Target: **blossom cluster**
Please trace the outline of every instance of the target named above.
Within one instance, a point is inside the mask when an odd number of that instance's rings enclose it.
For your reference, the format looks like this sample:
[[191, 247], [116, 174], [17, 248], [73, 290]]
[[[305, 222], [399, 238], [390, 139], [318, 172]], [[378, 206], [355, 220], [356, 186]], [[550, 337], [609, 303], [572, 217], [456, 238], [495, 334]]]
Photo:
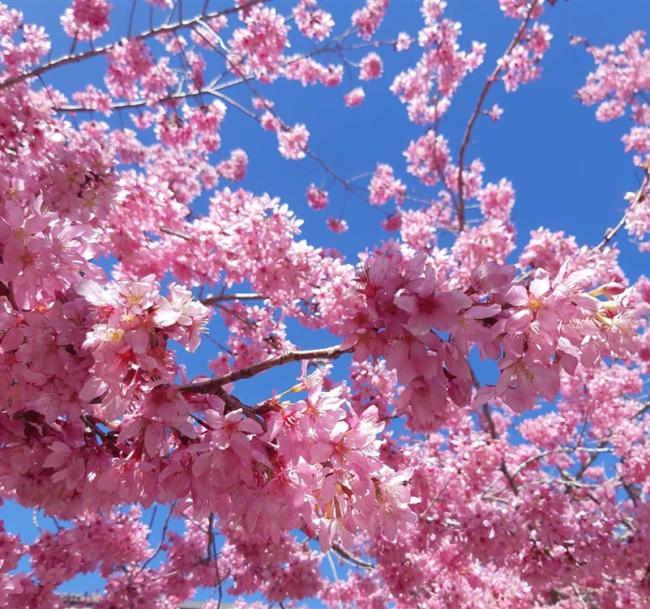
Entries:
[[[553, 402], [559, 390], [561, 373], [573, 374], [578, 364], [591, 368], [606, 357], [629, 359], [637, 348], [636, 329], [638, 316], [629, 293], [619, 284], [592, 286], [593, 272], [584, 270], [570, 273], [565, 264], [553, 279], [545, 269], [534, 270], [526, 280], [515, 278], [515, 267], [492, 264], [480, 265], [466, 280], [464, 285], [455, 287], [444, 282], [424, 256], [406, 257], [395, 247], [387, 247], [370, 259], [358, 280], [364, 302], [347, 324], [345, 345], [354, 345], [356, 359], [383, 356], [405, 388], [395, 403], [397, 413], [407, 414], [410, 426], [416, 430], [435, 430], [456, 414], [460, 408], [497, 399], [519, 412], [531, 407], [539, 397]], [[495, 360], [500, 369], [496, 383], [479, 387], [468, 362], [471, 347], [477, 347], [481, 357]]]

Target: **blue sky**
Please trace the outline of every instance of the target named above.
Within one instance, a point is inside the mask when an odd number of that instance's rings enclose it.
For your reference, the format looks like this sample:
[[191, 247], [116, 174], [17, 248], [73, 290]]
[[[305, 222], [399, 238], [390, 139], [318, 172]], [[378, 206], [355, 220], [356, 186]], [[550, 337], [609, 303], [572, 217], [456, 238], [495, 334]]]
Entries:
[[[502, 119], [496, 125], [485, 116], [478, 121], [467, 158], [480, 157], [486, 166], [485, 181], [511, 180], [518, 196], [513, 215], [518, 231], [519, 251], [526, 242], [530, 231], [541, 226], [575, 235], [579, 244], [597, 244], [606, 228], [617, 223], [624, 208], [623, 193], [637, 188], [641, 180], [619, 138], [630, 125], [625, 119], [606, 124], [596, 122], [593, 108], [584, 108], [574, 97], [594, 63], [584, 49], [568, 45], [571, 33], [587, 37], [593, 44], [618, 43], [629, 33], [650, 23], [649, 0], [559, 0], [555, 7], [548, 7], [542, 21], [550, 25], [554, 38], [543, 64], [544, 78], [507, 95], [500, 84], [493, 88], [486, 106], [498, 103], [505, 109]], [[390, 49], [380, 50], [385, 66], [385, 78], [364, 84], [367, 96], [361, 108], [347, 109], [341, 98], [354, 84], [346, 78], [341, 88], [303, 88], [299, 83], [281, 83], [261, 87], [261, 93], [276, 100], [277, 110], [287, 123], [305, 122], [312, 133], [309, 146], [344, 178], [372, 171], [378, 161], [391, 164], [403, 180], [406, 172], [402, 153], [410, 140], [422, 134], [424, 128], [408, 123], [403, 105], [386, 90], [396, 72], [416, 62], [419, 50], [415, 46], [410, 52], [397, 54]], [[356, 253], [389, 237], [380, 227], [385, 210], [377, 210], [337, 186], [330, 187], [330, 210], [318, 213], [307, 207], [304, 193], [309, 182], [328, 183], [325, 173], [311, 160], [287, 161], [278, 156], [276, 138], [231, 108], [222, 130], [224, 157], [232, 148], [243, 147], [250, 157], [249, 173], [242, 186], [256, 193], [267, 192], [282, 199], [304, 220], [304, 236], [313, 244], [339, 248], [351, 263], [356, 261]], [[466, 79], [441, 127], [455, 152], [483, 81], [515, 31], [518, 23], [501, 15], [497, 0], [449, 0], [448, 16], [463, 22], [462, 46], [467, 49], [473, 40], [487, 42], [486, 64]], [[69, 44], [57, 21], [67, 2], [56, 0], [9, 0], [8, 4], [25, 12], [26, 21], [45, 25], [54, 41], [54, 57], [67, 51]], [[415, 34], [421, 23], [415, 0], [393, 0], [378, 38], [389, 39], [402, 30]], [[66, 91], [97, 79], [103, 59], [52, 72], [45, 81]], [[647, 260], [622, 237], [616, 239], [622, 250], [621, 263], [632, 280], [648, 269]], [[9, 505], [2, 509], [9, 530], [32, 536], [31, 516]], [[352, 7], [362, 4], [359, 0], [322, 0], [323, 7], [333, 12], [339, 32], [346, 27]], [[307, 333], [291, 325], [293, 341], [304, 347], [328, 346], [335, 341], [324, 333]], [[269, 376], [238, 387], [239, 396], [252, 402], [267, 396]], [[121, 25], [120, 35], [124, 33], [131, 0], [114, 0], [113, 23]], [[325, 228], [325, 217], [342, 215], [350, 225], [349, 232], [337, 236]], [[196, 360], [186, 360], [194, 372], [205, 368], [204, 363], [216, 347], [206, 340]], [[410, 179], [404, 179], [418, 197], [435, 195]], [[81, 591], [96, 585], [97, 580], [91, 577], [66, 588]], [[282, 382], [297, 373], [297, 368], [272, 378]], [[248, 92], [232, 90], [233, 97], [246, 102]], [[285, 13], [291, 2], [283, 0], [272, 3]], [[144, 18], [139, 18], [135, 31], [145, 28]], [[212, 10], [225, 2], [211, 1]], [[205, 207], [205, 200], [197, 204], [197, 212]]]

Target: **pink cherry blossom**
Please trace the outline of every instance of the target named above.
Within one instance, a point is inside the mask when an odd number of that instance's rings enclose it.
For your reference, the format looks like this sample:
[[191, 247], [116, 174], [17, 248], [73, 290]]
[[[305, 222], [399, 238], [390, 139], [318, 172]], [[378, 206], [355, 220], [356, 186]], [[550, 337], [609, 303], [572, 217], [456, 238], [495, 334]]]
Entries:
[[327, 225], [330, 230], [335, 233], [342, 233], [348, 231], [348, 223], [344, 219], [340, 218], [333, 218], [331, 217], [327, 219]]
[[284, 157], [291, 160], [298, 160], [305, 157], [309, 137], [309, 133], [304, 124], [297, 124], [290, 128], [278, 130], [277, 134], [280, 154]]
[[365, 93], [362, 87], [356, 87], [344, 95], [344, 102], [346, 106], [351, 108], [359, 106], [364, 102], [365, 98]]
[[376, 53], [369, 53], [360, 61], [360, 74], [359, 78], [362, 80], [372, 80], [381, 77], [383, 70], [383, 64], [380, 56]]
[[310, 184], [307, 190], [307, 197], [308, 203], [311, 208], [315, 210], [321, 210], [326, 208], [329, 204], [328, 193], [325, 191], [318, 188], [313, 184]]

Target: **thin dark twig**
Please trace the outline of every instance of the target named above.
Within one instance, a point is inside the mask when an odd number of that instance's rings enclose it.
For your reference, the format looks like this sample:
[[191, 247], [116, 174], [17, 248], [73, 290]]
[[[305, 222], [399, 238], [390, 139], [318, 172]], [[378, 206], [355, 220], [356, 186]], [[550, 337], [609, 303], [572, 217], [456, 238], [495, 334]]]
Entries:
[[[509, 485], [515, 495], [519, 495], [519, 489], [514, 478], [510, 472], [504, 459], [502, 459], [500, 463], [499, 468], [508, 482]], [[498, 433], [488, 405], [484, 404], [482, 409], [487, 422], [490, 435], [494, 440], [498, 439]]]
[[[497, 81], [503, 69], [503, 65], [498, 63], [486, 80], [480, 93], [477, 103], [471, 116], [466, 126], [459, 152], [458, 163], [458, 173], [457, 177], [458, 187], [458, 194], [457, 211], [459, 232], [462, 231], [465, 225], [465, 212], [464, 189], [463, 170], [467, 148], [469, 144], [472, 132], [476, 122], [482, 111], [482, 107], [489, 92], [492, 87]], [[538, 0], [532, 0], [524, 18], [502, 57], [508, 56], [520, 42], [529, 23], [534, 9], [538, 5]]]
[[244, 414], [257, 422], [265, 432], [267, 428], [266, 423], [259, 413], [257, 413], [255, 408], [247, 405], [242, 402], [235, 396], [227, 392], [221, 387], [216, 387], [212, 392], [220, 398], [224, 402], [226, 409], [230, 411], [241, 410]]
[[223, 580], [220, 574], [218, 555], [216, 544], [216, 537], [214, 533], [214, 515], [211, 511], [209, 515], [208, 530], [208, 546], [207, 550], [208, 560], [213, 559], [215, 563], [215, 567], [217, 588], [217, 609], [221, 609], [223, 597]]
[[132, 37], [132, 31], [135, 13], [136, 8], [137, 0], [132, 0], [130, 9], [128, 26], [127, 33], [127, 37], [130, 38]]
[[159, 230], [162, 233], [180, 238], [184, 240], [190, 240], [191, 238], [190, 236], [177, 232], [165, 227], [160, 227]]
[[614, 228], [607, 229], [603, 238], [600, 243], [596, 247], [597, 250], [603, 250], [605, 246], [609, 243], [625, 224], [627, 217], [627, 212], [635, 206], [642, 202], [645, 198], [647, 189], [650, 184], [650, 163], [644, 172], [644, 178], [641, 185], [629, 206], [624, 213], [618, 223]]
[[174, 500], [169, 508], [169, 512], [164, 522], [161, 534], [161, 538], [160, 542], [158, 546], [152, 555], [143, 563], [138, 571], [134, 577], [137, 577], [159, 554], [161, 552], [164, 545], [167, 532], [174, 509], [177, 503], [177, 500]]
[[153, 508], [151, 516], [149, 520], [148, 527], [150, 531], [148, 536], [150, 536], [152, 531], [156, 516], [157, 516], [158, 505], [156, 503]]

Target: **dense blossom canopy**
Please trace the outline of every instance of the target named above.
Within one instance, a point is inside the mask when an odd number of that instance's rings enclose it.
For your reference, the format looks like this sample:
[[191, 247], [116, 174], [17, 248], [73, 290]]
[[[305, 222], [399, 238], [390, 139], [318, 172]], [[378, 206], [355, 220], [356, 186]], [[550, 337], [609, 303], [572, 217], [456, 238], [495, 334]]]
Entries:
[[[0, 497], [32, 510], [47, 526], [28, 544], [6, 523], [0, 526], [0, 608], [61, 609], [60, 585], [81, 573], [95, 572], [105, 579], [100, 609], [173, 609], [205, 587], [214, 589], [213, 609], [226, 593], [242, 597], [237, 607], [300, 607], [312, 596], [327, 607], [457, 609], [647, 609], [650, 605], [650, 438], [647, 380], [650, 369], [650, 279], [626, 277], [614, 242], [627, 234], [645, 253], [650, 247], [650, 55], [643, 31], [603, 47], [574, 36], [596, 63], [576, 96], [603, 121], [628, 118], [622, 146], [630, 153], [630, 191], [622, 218], [597, 244], [579, 244], [574, 237], [540, 227], [515, 255], [515, 183], [490, 173], [471, 152], [476, 122], [498, 121], [505, 110], [488, 99], [493, 87], [512, 92], [538, 78], [553, 35], [543, 20], [551, 0], [498, 0], [514, 34], [494, 66], [484, 66], [486, 44], [461, 42], [461, 25], [448, 15], [445, 0], [421, 0], [421, 27], [386, 40], [380, 30], [392, 7], [387, 0], [351, 1], [346, 23], [335, 22], [326, 0], [296, 0], [277, 8], [273, 0], [133, 1], [130, 23], [113, 23], [108, 0], [73, 0], [59, 19], [70, 49], [52, 55], [47, 31], [0, 3]], [[359, 113], [377, 79], [401, 104], [420, 134], [404, 144], [402, 167], [376, 160], [363, 176], [344, 177], [312, 148], [309, 124], [287, 122], [272, 99], [270, 84], [284, 80], [340, 89], [340, 103]], [[250, 162], [246, 151], [220, 135], [230, 113], [244, 114], [286, 159], [319, 164], [328, 181], [304, 181], [305, 200], [335, 234], [349, 229], [345, 216], [326, 215], [339, 188], [360, 194], [365, 204], [385, 211], [386, 240], [349, 262], [335, 250], [313, 246], [301, 237], [301, 220], [275, 194], [241, 189]], [[466, 77], [481, 72], [484, 83], [460, 140], [445, 134], [444, 119]], [[292, 383], [270, 387], [251, 404], [241, 399], [241, 382], [300, 360], [303, 372]], [[74, 92], [56, 88], [57, 69], [86, 62], [101, 66], [101, 84], [79, 83]], [[192, 377], [183, 365], [204, 340], [212, 340], [208, 374]], [[320, 348], [304, 350], [289, 337], [294, 323], [332, 338]], [[408, 53], [410, 67], [395, 74], [387, 70], [388, 55]], [[493, 362], [492, 379], [476, 370], [479, 361]], [[150, 22], [142, 31], [134, 25], [142, 12]], [[410, 192], [415, 180], [426, 198]]]

